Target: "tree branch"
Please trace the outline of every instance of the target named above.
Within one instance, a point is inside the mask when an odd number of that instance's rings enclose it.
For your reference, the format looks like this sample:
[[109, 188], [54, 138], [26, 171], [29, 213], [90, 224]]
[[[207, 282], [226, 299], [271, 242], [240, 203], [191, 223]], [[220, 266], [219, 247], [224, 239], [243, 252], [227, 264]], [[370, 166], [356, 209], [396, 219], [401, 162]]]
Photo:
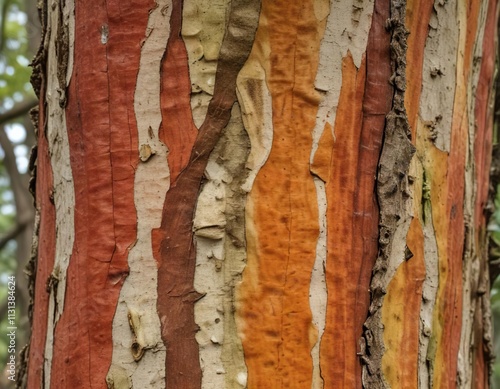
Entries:
[[24, 230], [27, 225], [27, 221], [23, 221], [25, 222], [18, 223], [8, 232], [0, 238], [0, 250], [2, 250], [6, 245], [9, 241], [15, 238]]
[[38, 104], [38, 100], [34, 98], [30, 98], [17, 104], [11, 109], [5, 113], [0, 115], [0, 125], [4, 124], [11, 120], [28, 113], [29, 110], [34, 107]]
[[4, 130], [4, 126], [0, 125], [0, 146], [4, 152], [4, 156], [3, 163], [6, 169], [10, 179], [10, 185], [14, 196], [14, 200], [16, 208], [16, 218], [19, 222], [23, 222], [26, 220], [31, 219], [33, 210], [31, 209], [31, 205], [26, 194], [27, 190], [23, 183], [22, 174], [19, 172], [16, 161], [16, 157], [14, 151], [14, 147]]

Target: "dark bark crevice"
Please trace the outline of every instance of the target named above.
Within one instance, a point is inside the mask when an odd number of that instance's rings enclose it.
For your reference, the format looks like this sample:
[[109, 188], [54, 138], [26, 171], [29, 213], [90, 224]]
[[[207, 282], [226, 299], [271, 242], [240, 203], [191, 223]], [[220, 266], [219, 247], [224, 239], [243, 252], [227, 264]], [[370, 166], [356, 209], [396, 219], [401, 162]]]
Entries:
[[410, 162], [416, 150], [411, 141], [411, 131], [404, 103], [404, 99], [406, 87], [406, 56], [408, 31], [405, 26], [406, 4], [396, 0], [391, 2], [391, 16], [387, 21], [386, 26], [392, 33], [390, 46], [391, 52], [391, 63], [393, 74], [390, 81], [394, 87], [392, 107], [386, 118], [382, 150], [379, 162], [377, 177], [377, 197], [380, 211], [379, 232], [379, 253], [374, 266], [371, 284], [371, 304], [368, 317], [364, 326], [363, 345], [363, 387], [373, 389], [384, 389], [389, 387], [382, 374], [382, 358], [385, 350], [383, 336], [382, 314], [381, 310], [387, 286], [385, 280], [391, 256], [392, 245], [395, 238], [396, 230], [402, 221], [407, 203], [410, 199], [409, 188], [411, 184], [408, 175]]

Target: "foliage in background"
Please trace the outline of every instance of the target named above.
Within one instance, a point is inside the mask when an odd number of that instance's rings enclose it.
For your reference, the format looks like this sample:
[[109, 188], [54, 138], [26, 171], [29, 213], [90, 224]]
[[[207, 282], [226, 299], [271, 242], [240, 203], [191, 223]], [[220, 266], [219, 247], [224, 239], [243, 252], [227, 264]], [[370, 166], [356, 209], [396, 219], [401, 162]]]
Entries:
[[[494, 283], [491, 293], [492, 315], [494, 326], [494, 347], [495, 347], [494, 351], [497, 358], [494, 364], [493, 369], [491, 382], [492, 384], [492, 389], [500, 389], [500, 364], [498, 361], [498, 357], [500, 354], [500, 340], [498, 334], [500, 334], [500, 278], [497, 278]], [[500, 238], [500, 233], [496, 231], [497, 238]]]
[[[27, 115], [22, 115], [4, 124], [0, 124], [0, 131], [5, 132], [9, 138], [4, 137], [9, 143], [9, 151], [4, 147], [0, 148], [0, 367], [0, 371], [4, 370], [7, 353], [6, 322], [7, 280], [8, 276], [19, 274], [19, 267], [24, 265], [28, 258], [18, 258], [18, 247], [19, 241], [15, 233], [18, 221], [15, 216], [19, 214], [18, 205], [11, 184], [12, 165], [9, 170], [6, 156], [10, 151], [15, 157], [18, 177], [23, 183], [27, 181], [27, 170], [29, 149], [33, 140], [33, 135], [26, 132]], [[0, 116], [4, 115], [13, 109], [17, 104], [27, 100], [32, 100], [34, 96], [29, 80], [31, 70], [28, 66], [31, 56], [29, 46], [27, 4], [26, 0], [0, 0]], [[22, 311], [17, 309], [16, 315], [18, 324], [27, 320], [20, 317]], [[24, 284], [24, 280], [17, 279], [18, 288]], [[16, 351], [20, 351], [24, 344], [19, 344]], [[25, 340], [27, 333], [18, 338]]]

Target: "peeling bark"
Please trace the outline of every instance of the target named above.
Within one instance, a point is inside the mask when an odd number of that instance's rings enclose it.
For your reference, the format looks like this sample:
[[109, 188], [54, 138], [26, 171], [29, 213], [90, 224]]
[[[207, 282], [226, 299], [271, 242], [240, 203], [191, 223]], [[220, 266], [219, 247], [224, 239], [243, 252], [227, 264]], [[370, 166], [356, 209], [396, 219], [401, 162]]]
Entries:
[[486, 208], [492, 145], [491, 92], [494, 68], [494, 33], [497, 20], [495, 0], [467, 1], [309, 0], [302, 2], [223, 0], [135, 0], [131, 2], [65, 0], [40, 3], [45, 30], [32, 81], [41, 100], [37, 124], [39, 141], [30, 163], [35, 175], [31, 183], [38, 216], [29, 274], [34, 278], [33, 332], [30, 348], [25, 350], [18, 387], [203, 388], [487, 388], [491, 357], [491, 330], [488, 287]]
[[[206, 118], [199, 131], [193, 146], [188, 164], [168, 191], [165, 199], [161, 227], [155, 233], [160, 241], [158, 257], [158, 300], [157, 307], [160, 318], [162, 338], [167, 350], [166, 361], [166, 388], [196, 388], [201, 386], [201, 371], [198, 358], [198, 345], [195, 339], [197, 327], [194, 321], [194, 303], [203, 296], [194, 289], [195, 253], [192, 226], [197, 195], [209, 157], [230, 117], [231, 109], [236, 99], [236, 78], [250, 51], [256, 26], [259, 3], [247, 4], [243, 2], [234, 2], [232, 6], [227, 29], [221, 48], [214, 89], [214, 95], [209, 105]], [[176, 204], [175, 208], [170, 204]]]

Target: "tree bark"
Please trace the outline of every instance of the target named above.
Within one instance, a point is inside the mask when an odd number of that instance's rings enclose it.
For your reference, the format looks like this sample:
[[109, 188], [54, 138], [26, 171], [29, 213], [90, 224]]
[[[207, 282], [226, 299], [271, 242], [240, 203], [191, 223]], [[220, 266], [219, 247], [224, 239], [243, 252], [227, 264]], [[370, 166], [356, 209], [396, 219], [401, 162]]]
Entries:
[[487, 388], [492, 356], [486, 214], [492, 146], [492, 95], [497, 15], [495, 0], [404, 1], [254, 0], [134, 0], [130, 2], [68, 0], [42, 4], [42, 45], [34, 65], [34, 84], [40, 97], [36, 178], [37, 243], [32, 333], [27, 370], [27, 388], [152, 388]]

